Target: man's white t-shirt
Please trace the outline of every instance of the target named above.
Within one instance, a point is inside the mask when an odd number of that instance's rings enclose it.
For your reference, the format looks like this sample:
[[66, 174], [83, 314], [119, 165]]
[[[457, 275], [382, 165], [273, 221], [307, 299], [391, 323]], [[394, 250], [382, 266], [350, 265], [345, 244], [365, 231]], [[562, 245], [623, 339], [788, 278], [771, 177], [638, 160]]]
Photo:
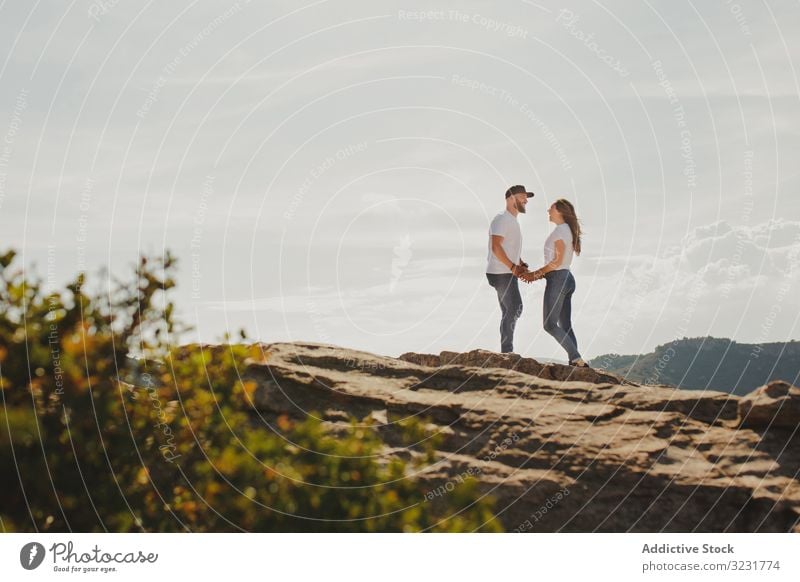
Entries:
[[561, 264], [556, 270], [569, 269], [572, 261], [574, 251], [573, 246], [573, 236], [568, 224], [563, 223], [556, 226], [546, 240], [544, 246], [544, 259], [546, 264], [554, 259], [556, 254], [555, 249], [555, 240], [563, 240], [565, 247]]
[[489, 231], [488, 256], [486, 272], [492, 274], [508, 274], [512, 271], [498, 259], [494, 254], [492, 250], [491, 237], [493, 235], [504, 237], [501, 244], [502, 247], [509, 259], [516, 264], [519, 264], [521, 255], [522, 239], [521, 230], [517, 218], [507, 210], [495, 216], [491, 222]]

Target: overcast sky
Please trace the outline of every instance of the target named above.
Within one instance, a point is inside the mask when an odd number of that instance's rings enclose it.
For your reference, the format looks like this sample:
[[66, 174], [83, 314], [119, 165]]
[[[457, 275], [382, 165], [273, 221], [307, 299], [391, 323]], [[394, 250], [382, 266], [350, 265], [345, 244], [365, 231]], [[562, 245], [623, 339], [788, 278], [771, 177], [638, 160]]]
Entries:
[[[573, 201], [585, 231], [584, 253], [575, 259], [574, 325], [583, 355], [642, 352], [678, 337], [712, 335], [748, 342], [800, 340], [800, 195], [800, 89], [798, 73], [800, 5], [796, 2], [645, 0], [641, 2], [438, 2], [368, 1], [173, 2], [9, 0], [0, 3], [0, 241], [45, 275], [51, 245], [50, 282], [59, 284], [82, 268], [95, 272], [103, 264], [122, 277], [140, 252], [157, 253], [168, 247], [180, 258], [179, 286], [175, 298], [184, 318], [198, 328], [186, 340], [214, 341], [242, 326], [262, 341], [303, 340], [330, 343], [386, 354], [499, 347], [497, 300], [484, 275], [489, 220], [504, 208], [503, 191], [522, 182], [537, 194], [521, 217], [523, 257], [533, 268], [543, 264], [542, 243], [551, 229], [545, 210], [559, 196]], [[523, 287], [524, 308], [514, 348], [524, 355], [564, 359], [562, 349], [541, 328], [543, 282]]]

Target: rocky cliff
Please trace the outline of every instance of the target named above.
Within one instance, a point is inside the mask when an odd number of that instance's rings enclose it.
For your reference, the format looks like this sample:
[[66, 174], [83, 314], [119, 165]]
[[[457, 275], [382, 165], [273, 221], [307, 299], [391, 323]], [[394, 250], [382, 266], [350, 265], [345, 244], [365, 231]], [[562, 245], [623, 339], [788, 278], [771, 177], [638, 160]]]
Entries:
[[444, 352], [438, 355], [407, 353], [396, 359], [322, 344], [300, 343], [262, 344], [263, 358], [249, 361], [243, 377], [256, 382], [253, 400], [258, 413], [266, 420], [285, 414], [302, 419], [316, 410], [333, 433], [351, 416], [369, 420], [387, 444], [385, 454], [407, 458], [422, 455], [414, 443], [401, 442], [396, 422], [413, 415], [426, 419], [432, 432], [442, 436], [434, 457], [416, 477], [422, 481], [421, 503], [444, 503], [455, 483], [471, 475], [496, 501], [497, 516], [507, 531], [613, 531], [800, 532], [800, 436], [798, 430], [800, 390], [778, 381], [744, 398], [725, 393], [633, 384], [609, 374], [480, 350], [464, 353]]

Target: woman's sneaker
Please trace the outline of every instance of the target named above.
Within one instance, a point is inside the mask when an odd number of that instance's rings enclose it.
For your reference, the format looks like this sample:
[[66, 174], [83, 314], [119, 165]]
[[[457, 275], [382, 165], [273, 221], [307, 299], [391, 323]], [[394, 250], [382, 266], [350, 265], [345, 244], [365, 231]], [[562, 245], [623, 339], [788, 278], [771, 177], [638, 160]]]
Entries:
[[570, 362], [571, 366], [588, 368], [590, 366], [581, 358], [579, 358], [575, 360]]

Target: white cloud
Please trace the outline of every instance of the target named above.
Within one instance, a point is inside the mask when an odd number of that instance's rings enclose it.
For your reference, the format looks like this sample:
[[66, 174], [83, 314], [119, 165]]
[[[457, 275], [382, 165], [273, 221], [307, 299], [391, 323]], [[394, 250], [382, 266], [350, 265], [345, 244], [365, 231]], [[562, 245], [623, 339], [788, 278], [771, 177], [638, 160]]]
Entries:
[[[707, 335], [733, 337], [741, 341], [777, 341], [796, 337], [798, 324], [796, 317], [800, 310], [800, 270], [798, 260], [800, 253], [800, 221], [774, 220], [751, 226], [733, 226], [723, 221], [697, 227], [683, 238], [681, 245], [672, 248], [659, 258], [633, 260], [626, 271], [610, 275], [606, 272], [581, 285], [578, 320], [592, 331], [592, 354], [609, 352], [632, 353], [649, 350], [655, 345], [678, 337]], [[776, 304], [784, 315], [780, 321], [769, 321]], [[619, 264], [621, 257], [614, 257], [612, 261]]]

